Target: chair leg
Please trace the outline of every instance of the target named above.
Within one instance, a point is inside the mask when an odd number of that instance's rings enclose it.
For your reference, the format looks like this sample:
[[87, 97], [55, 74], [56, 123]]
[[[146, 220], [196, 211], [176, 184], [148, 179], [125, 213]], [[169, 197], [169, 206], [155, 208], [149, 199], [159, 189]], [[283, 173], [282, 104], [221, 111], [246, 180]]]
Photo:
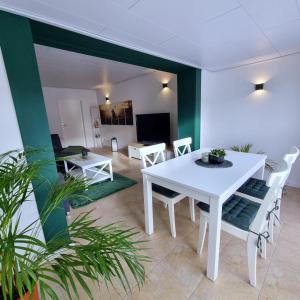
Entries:
[[176, 233], [175, 218], [174, 204], [173, 203], [169, 203], [168, 206], [169, 217], [171, 232], [172, 237], [174, 238], [176, 237]]
[[270, 236], [268, 239], [268, 241], [272, 244], [274, 240], [274, 219], [275, 219], [273, 214], [271, 214], [270, 218], [268, 231]]
[[264, 259], [266, 259], [267, 253], [267, 242], [265, 238], [263, 238], [262, 241], [262, 253], [261, 251], [260, 256]]
[[248, 264], [248, 268], [250, 284], [254, 287], [256, 286], [256, 272], [257, 254], [256, 240], [254, 237], [250, 236], [248, 237], [247, 246], [247, 250]]
[[275, 213], [277, 218], [274, 218], [274, 225], [276, 226], [280, 226], [280, 211], [281, 199], [278, 204], [279, 209], [275, 211]]
[[197, 251], [198, 255], [201, 255], [202, 253], [204, 243], [206, 234], [207, 226], [207, 220], [200, 212], [200, 217], [199, 234], [198, 243], [197, 247]]
[[190, 216], [192, 221], [195, 222], [195, 212], [194, 203], [194, 199], [189, 197], [189, 202]]

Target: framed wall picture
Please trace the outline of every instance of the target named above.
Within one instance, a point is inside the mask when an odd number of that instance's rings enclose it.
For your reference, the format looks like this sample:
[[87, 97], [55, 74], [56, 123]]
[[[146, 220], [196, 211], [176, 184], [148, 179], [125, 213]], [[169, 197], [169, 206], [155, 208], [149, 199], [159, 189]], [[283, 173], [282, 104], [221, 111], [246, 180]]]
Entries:
[[106, 125], [133, 125], [133, 115], [132, 104], [132, 100], [128, 100], [117, 103], [103, 104], [99, 105], [100, 112], [101, 124]]

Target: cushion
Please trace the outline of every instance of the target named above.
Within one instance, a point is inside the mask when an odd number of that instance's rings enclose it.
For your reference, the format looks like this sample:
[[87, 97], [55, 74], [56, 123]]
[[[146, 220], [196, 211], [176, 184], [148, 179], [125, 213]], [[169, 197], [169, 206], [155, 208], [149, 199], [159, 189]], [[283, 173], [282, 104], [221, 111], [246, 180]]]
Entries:
[[253, 178], [249, 178], [238, 190], [238, 192], [246, 194], [260, 199], [264, 199], [269, 189], [270, 188], [266, 185], [266, 181], [264, 180]]
[[161, 186], [156, 184], [152, 184], [152, 190], [166, 197], [170, 198], [174, 198], [180, 194], [176, 192], [167, 188]]
[[[261, 205], [257, 203], [236, 195], [232, 195], [223, 205], [222, 214], [222, 219], [227, 222], [243, 230], [249, 231], [249, 226], [253, 221], [255, 217], [260, 206]], [[199, 208], [209, 213], [209, 205], [200, 201], [197, 205]]]

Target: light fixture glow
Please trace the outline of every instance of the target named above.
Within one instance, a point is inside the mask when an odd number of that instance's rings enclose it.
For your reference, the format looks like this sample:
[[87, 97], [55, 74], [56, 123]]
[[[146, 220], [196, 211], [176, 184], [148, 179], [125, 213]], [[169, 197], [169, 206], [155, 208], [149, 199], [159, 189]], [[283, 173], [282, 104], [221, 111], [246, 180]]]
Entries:
[[110, 104], [110, 100], [108, 96], [105, 97], [106, 103], [106, 104]]

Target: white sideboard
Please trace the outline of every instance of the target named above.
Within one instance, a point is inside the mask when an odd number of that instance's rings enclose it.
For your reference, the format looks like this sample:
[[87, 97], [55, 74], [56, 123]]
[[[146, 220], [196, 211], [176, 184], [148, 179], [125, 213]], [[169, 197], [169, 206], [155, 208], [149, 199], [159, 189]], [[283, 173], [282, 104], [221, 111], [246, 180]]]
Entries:
[[[128, 145], [128, 157], [130, 158], [141, 159], [139, 151], [140, 148], [147, 147], [140, 143], [132, 143]], [[171, 148], [167, 148], [165, 152], [166, 161], [174, 157], [174, 154], [172, 149]]]

